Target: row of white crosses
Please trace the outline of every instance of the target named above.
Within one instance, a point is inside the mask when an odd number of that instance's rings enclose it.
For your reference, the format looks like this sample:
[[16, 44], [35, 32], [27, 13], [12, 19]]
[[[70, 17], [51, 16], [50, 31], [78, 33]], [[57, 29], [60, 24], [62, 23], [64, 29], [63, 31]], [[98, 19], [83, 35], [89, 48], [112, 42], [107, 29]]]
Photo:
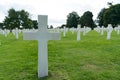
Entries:
[[73, 35], [74, 33], [76, 30], [77, 29], [73, 27], [71, 29], [70, 27], [70, 31], [72, 32]]
[[[80, 39], [80, 37], [79, 38], [78, 36], [80, 36], [80, 31], [81, 32], [83, 32], [84, 37], [90, 30], [91, 32], [91, 28], [83, 26], [85, 27], [83, 28], [82, 29], [80, 24], [79, 26], [78, 24], [77, 29], [73, 27], [69, 29], [72, 33], [73, 35], [75, 31], [76, 32], [77, 32], [77, 40], [78, 42]], [[63, 33], [64, 38], [65, 37], [67, 32], [68, 32], [68, 28], [65, 28], [64, 26]]]
[[101, 35], [103, 35], [105, 30], [106, 32], [107, 30], [107, 39], [106, 37], [107, 40], [111, 39], [111, 34], [113, 30], [113, 28], [111, 24], [108, 24], [108, 27], [106, 28], [105, 29], [103, 25], [100, 29], [100, 26], [98, 26], [95, 28], [93, 29], [99, 33], [101, 32]]
[[101, 30], [100, 26], [98, 26], [95, 28], [93, 29], [98, 32], [99, 34]]
[[19, 39], [19, 34], [21, 31], [17, 28], [13, 30], [12, 29], [12, 33], [15, 35], [16, 39]]
[[101, 35], [103, 35], [105, 30], [107, 29], [103, 27], [105, 26], [99, 27], [101, 26], [96, 26], [98, 27], [94, 28], [95, 31], [99, 33], [101, 33]]
[[[7, 36], [8, 33], [9, 35], [9, 30], [3, 29], [5, 30], [0, 29], [0, 34], [5, 36], [6, 38]], [[0, 44], [1, 46], [1, 42], [0, 40]]]
[[77, 41], [80, 41], [81, 39], [80, 35], [81, 37], [81, 32], [83, 32], [84, 37], [90, 30], [91, 32], [91, 28], [89, 28], [84, 26], [84, 28], [81, 28], [81, 25], [78, 25], [77, 30]]
[[83, 30], [83, 34], [84, 36], [89, 32], [91, 31], [91, 28], [84, 26]]
[[66, 37], [66, 33], [68, 32], [68, 28], [64, 27], [63, 32], [63, 36]]
[[[4, 35], [6, 38], [7, 36], [10, 32], [10, 30], [9, 30], [3, 29], [5, 30], [0, 30], [0, 34]], [[19, 31], [17, 27], [14, 31], [13, 29], [12, 32], [16, 37], [17, 40], [19, 37]]]
[[38, 31], [36, 32], [24, 32], [24, 36], [23, 34], [24, 40], [37, 40], [38, 42], [38, 78], [48, 76], [48, 57], [47, 42], [50, 40], [60, 40], [60, 33], [49, 33], [47, 29], [48, 17], [47, 15], [38, 15]]
[[7, 36], [10, 32], [9, 30], [3, 29], [5, 30], [0, 30], [0, 34], [4, 35], [6, 38]]
[[120, 25], [118, 25], [118, 26], [113, 29], [117, 32], [118, 36], [120, 33]]

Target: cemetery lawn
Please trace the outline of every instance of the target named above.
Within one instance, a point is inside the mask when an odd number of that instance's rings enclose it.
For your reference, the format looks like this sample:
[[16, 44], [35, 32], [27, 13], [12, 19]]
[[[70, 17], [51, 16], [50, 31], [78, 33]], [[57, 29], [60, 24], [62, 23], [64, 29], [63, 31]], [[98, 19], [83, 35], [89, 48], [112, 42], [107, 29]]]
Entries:
[[[106, 40], [106, 33], [102, 36], [98, 33], [94, 31], [90, 31], [90, 32], [85, 35], [87, 36], [83, 36], [81, 32], [81, 41], [78, 42], [76, 39], [76, 33], [72, 34], [71, 32], [68, 32], [66, 37], [63, 37], [62, 32], [61, 35], [61, 40], [59, 41], [49, 41], [48, 44], [48, 49], [49, 75], [50, 76], [39, 79], [40, 80], [120, 80], [120, 35], [119, 35], [114, 31], [113, 30], [111, 40]], [[38, 54], [37, 45], [38, 45], [37, 41], [31, 41], [23, 40], [22, 34], [18, 34], [20, 36], [18, 40], [15, 39], [15, 35], [14, 37], [13, 34], [9, 34], [7, 38], [6, 38], [2, 35], [0, 35], [0, 44], [1, 42], [0, 49], [0, 80], [38, 80], [37, 75], [37, 70]]]

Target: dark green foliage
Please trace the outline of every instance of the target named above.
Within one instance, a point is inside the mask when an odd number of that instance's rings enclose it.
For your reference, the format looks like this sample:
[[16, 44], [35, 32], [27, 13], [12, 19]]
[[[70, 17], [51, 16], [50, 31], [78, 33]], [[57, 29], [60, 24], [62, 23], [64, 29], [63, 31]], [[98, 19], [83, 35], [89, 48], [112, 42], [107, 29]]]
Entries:
[[77, 28], [78, 23], [80, 18], [78, 14], [76, 13], [78, 12], [74, 12], [74, 11], [70, 13], [69, 13], [67, 17], [67, 20], [66, 27], [70, 28], [73, 27]]
[[33, 23], [33, 27], [34, 29], [38, 29], [38, 24], [37, 20], [33, 20], [32, 23]]
[[4, 24], [2, 23], [0, 23], [0, 29], [3, 29]]
[[50, 29], [53, 29], [53, 27], [54, 26], [50, 25]]
[[67, 25], [65, 24], [63, 24], [59, 27], [57, 28], [63, 28]]
[[16, 10], [12, 8], [13, 9], [9, 9], [8, 14], [8, 16], [6, 16], [4, 22], [5, 28], [11, 30], [15, 28], [18, 28], [20, 26], [19, 15], [18, 16], [19, 12], [18, 11], [14, 11]]
[[27, 11], [23, 10], [19, 11], [19, 16], [20, 14], [19, 19], [20, 17], [21, 26], [23, 26], [23, 28], [27, 29], [27, 28], [31, 29], [33, 25], [32, 21], [29, 17], [29, 13]]
[[99, 24], [97, 25], [102, 26], [103, 26], [104, 21], [103, 16], [106, 10], [104, 7], [99, 13], [97, 18], [98, 20], [98, 21]]
[[17, 11], [16, 10], [12, 8], [13, 9], [9, 9], [8, 14], [8, 16], [6, 16], [3, 22], [5, 26], [5, 28], [11, 30], [16, 28], [20, 28], [21, 25], [23, 28], [32, 28], [33, 24], [32, 26], [32, 21], [29, 17], [29, 13], [26, 11], [25, 10]]
[[89, 27], [93, 29], [95, 26], [94, 22], [92, 18], [93, 18], [93, 16], [92, 12], [88, 11], [84, 13], [82, 17], [81, 15], [81, 18], [79, 23], [80, 23], [82, 27], [85, 26]]
[[110, 8], [108, 8], [105, 12], [103, 17], [104, 19], [104, 25], [108, 26], [106, 25], [108, 24], [112, 24], [113, 26], [114, 27], [119, 24], [120, 24], [120, 4], [115, 4], [117, 5], [111, 5]]

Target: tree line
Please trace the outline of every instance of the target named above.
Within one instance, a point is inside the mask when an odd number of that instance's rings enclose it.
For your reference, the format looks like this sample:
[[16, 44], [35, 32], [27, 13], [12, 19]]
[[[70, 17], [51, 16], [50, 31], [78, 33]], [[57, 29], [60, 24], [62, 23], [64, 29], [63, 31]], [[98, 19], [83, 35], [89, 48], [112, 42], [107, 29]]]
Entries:
[[[120, 24], [120, 4], [111, 5], [113, 4], [111, 3], [109, 3], [109, 7], [107, 8], [105, 8], [101, 9], [101, 10], [98, 15], [97, 18], [98, 19], [94, 21], [93, 19], [93, 15], [92, 12], [88, 11], [84, 12], [82, 16], [80, 16], [77, 14], [78, 13], [74, 11], [70, 13], [67, 15], [66, 24], [63, 24], [61, 27], [67, 26], [66, 27], [70, 28], [74, 27], [77, 28], [77, 25], [80, 24], [82, 28], [83, 27], [86, 26], [91, 28], [92, 29], [98, 25], [101, 26], [105, 26], [106, 28], [108, 24], [112, 24], [113, 28], [114, 27]], [[4, 29], [5, 28], [11, 30], [17, 28], [22, 29], [26, 29], [30, 28], [29, 29], [33, 28], [37, 29], [38, 27], [38, 25], [37, 20], [34, 20], [30, 19], [30, 15], [27, 11], [23, 10], [16, 11], [15, 9], [11, 8], [10, 10], [9, 8], [8, 14], [5, 18], [3, 22], [4, 23], [0, 23], [0, 28]], [[54, 28], [53, 27], [52, 24], [50, 27]]]
[[0, 26], [3, 26], [0, 28], [4, 29], [8, 29], [11, 30], [16, 28], [21, 29], [29, 29], [33, 28], [37, 29], [38, 27], [38, 25], [37, 20], [34, 20], [30, 19], [30, 15], [27, 11], [23, 10], [16, 11], [16, 10], [12, 8], [8, 10], [8, 15], [4, 17], [6, 18], [4, 19], [3, 23], [0, 23]]
[[101, 10], [98, 15], [97, 20], [94, 21], [93, 19], [93, 15], [92, 12], [88, 11], [84, 12], [84, 13], [81, 17], [77, 14], [78, 13], [74, 11], [68, 14], [66, 23], [66, 27], [71, 28], [71, 27], [75, 27], [76, 28], [79, 23], [81, 26], [81, 27], [86, 26], [91, 28], [92, 29], [97, 26], [97, 25], [101, 27], [102, 26], [107, 27], [108, 24], [112, 24], [113, 28], [114, 27], [118, 25], [120, 25], [120, 4], [112, 5], [112, 3], [107, 3], [109, 4], [109, 8], [105, 8], [101, 9]]
[[108, 24], [112, 24], [113, 28], [114, 27], [118, 25], [120, 25], [120, 4], [113, 5], [109, 3], [110, 5], [110, 7], [108, 8], [103, 8], [98, 15], [97, 20], [98, 18], [98, 22], [99, 24], [97, 25], [101, 26], [105, 26], [105, 28]]
[[80, 24], [82, 28], [83, 27], [86, 26], [92, 28], [92, 30], [95, 26], [95, 24], [92, 18], [93, 18], [93, 16], [92, 12], [88, 11], [86, 11], [81, 17], [77, 14], [78, 13], [74, 11], [70, 13], [67, 15], [67, 22], [66, 20], [67, 24], [66, 22], [66, 27], [70, 28], [74, 27], [77, 28], [77, 25]]

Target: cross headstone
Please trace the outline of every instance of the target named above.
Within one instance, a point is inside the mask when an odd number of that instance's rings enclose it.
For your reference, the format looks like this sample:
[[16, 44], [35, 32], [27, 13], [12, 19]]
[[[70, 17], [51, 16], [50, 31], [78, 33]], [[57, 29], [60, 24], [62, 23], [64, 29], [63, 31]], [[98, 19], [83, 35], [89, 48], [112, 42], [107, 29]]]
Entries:
[[47, 42], [50, 40], [60, 40], [60, 33], [49, 33], [47, 30], [47, 17], [48, 19], [47, 15], [38, 15], [38, 31], [36, 32], [25, 32], [23, 37], [24, 37], [25, 40], [38, 40], [38, 78], [48, 76], [48, 57]]
[[100, 26], [98, 26], [95, 28], [93, 29], [99, 33], [100, 33]]
[[91, 31], [91, 28], [87, 27], [86, 28], [86, 34]]
[[85, 37], [86, 33], [86, 26], [84, 26], [83, 30], [84, 28], [83, 34]]
[[4, 33], [5, 37], [7, 37], [7, 30], [5, 28]]
[[0, 28], [0, 34], [3, 34], [2, 30]]
[[64, 27], [64, 29], [63, 36], [66, 37], [66, 27]]
[[111, 34], [113, 30], [113, 29], [111, 24], [108, 24], [107, 31], [108, 29], [107, 36], [107, 40], [111, 39]]
[[70, 27], [70, 31], [73, 33], [71, 34], [74, 34], [75, 28], [73, 27], [71, 29]]
[[78, 26], [77, 30], [78, 28], [77, 35], [77, 41], [80, 41], [80, 25], [78, 25]]
[[102, 26], [101, 29], [101, 35], [105, 34], [104, 33], [104, 26]]
[[16, 39], [20, 38], [19, 37], [19, 32], [17, 27], [15, 31]]
[[119, 36], [120, 32], [120, 25], [118, 25], [117, 29], [117, 33]]

